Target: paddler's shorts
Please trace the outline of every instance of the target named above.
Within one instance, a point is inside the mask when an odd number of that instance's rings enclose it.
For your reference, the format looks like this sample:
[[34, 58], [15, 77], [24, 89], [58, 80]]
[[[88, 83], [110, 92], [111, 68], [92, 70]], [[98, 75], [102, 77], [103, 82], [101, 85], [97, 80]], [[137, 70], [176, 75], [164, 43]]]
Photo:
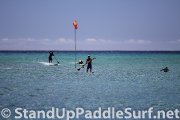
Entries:
[[92, 64], [88, 64], [87, 67], [87, 69], [92, 69]]

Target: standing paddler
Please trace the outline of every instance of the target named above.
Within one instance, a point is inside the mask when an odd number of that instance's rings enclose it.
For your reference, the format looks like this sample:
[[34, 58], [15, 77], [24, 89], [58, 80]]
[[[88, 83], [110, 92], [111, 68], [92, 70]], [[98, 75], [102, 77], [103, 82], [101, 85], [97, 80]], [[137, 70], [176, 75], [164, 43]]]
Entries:
[[52, 63], [52, 59], [53, 61], [52, 56], [54, 56], [54, 53], [51, 51], [49, 51], [49, 58], [48, 56], [49, 63]]
[[89, 54], [88, 57], [86, 60], [87, 68], [86, 72], [88, 73], [88, 72], [90, 68], [90, 74], [92, 71], [92, 60]]
[[87, 65], [87, 69], [86, 71], [88, 74], [88, 72], [90, 68], [90, 73], [94, 73], [92, 71], [92, 60], [97, 59], [95, 58], [92, 59], [89, 54], [88, 57], [86, 60], [86, 64], [82, 64], [82, 66], [76, 70], [78, 70], [79, 71], [82, 67], [83, 69], [85, 65]]

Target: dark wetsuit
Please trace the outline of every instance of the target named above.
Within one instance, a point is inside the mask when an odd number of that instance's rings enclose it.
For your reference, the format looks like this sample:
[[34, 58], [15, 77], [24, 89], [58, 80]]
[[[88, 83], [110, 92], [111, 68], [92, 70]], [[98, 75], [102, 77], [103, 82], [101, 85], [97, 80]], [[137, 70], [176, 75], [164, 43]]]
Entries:
[[165, 67], [165, 68], [160, 71], [164, 71], [162, 72], [168, 72], [169, 71], [168, 67]]
[[54, 56], [53, 52], [49, 52], [49, 58], [48, 56], [49, 63], [52, 63], [52, 56]]
[[83, 64], [83, 61], [80, 61], [79, 64]]
[[93, 59], [89, 58], [86, 60], [87, 68], [87, 73], [90, 68], [90, 72], [92, 72], [92, 60]]

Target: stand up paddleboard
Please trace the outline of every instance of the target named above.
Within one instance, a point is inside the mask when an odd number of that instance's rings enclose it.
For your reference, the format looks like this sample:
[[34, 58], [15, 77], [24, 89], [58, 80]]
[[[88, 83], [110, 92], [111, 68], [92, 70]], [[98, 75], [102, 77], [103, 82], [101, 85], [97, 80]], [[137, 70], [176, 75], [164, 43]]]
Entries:
[[57, 64], [51, 63], [50, 62], [49, 66], [56, 66], [61, 65], [59, 64], [55, 63]]
[[53, 63], [43, 62], [38, 62], [40, 63], [47, 66], [58, 66], [61, 65], [57, 63]]

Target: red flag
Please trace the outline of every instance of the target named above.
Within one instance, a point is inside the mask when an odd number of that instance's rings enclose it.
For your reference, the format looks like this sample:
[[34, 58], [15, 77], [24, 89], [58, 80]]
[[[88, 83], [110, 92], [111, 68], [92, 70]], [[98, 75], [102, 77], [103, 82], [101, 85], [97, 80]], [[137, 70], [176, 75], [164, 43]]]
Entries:
[[74, 20], [73, 25], [75, 29], [78, 29], [78, 24], [76, 20]]

